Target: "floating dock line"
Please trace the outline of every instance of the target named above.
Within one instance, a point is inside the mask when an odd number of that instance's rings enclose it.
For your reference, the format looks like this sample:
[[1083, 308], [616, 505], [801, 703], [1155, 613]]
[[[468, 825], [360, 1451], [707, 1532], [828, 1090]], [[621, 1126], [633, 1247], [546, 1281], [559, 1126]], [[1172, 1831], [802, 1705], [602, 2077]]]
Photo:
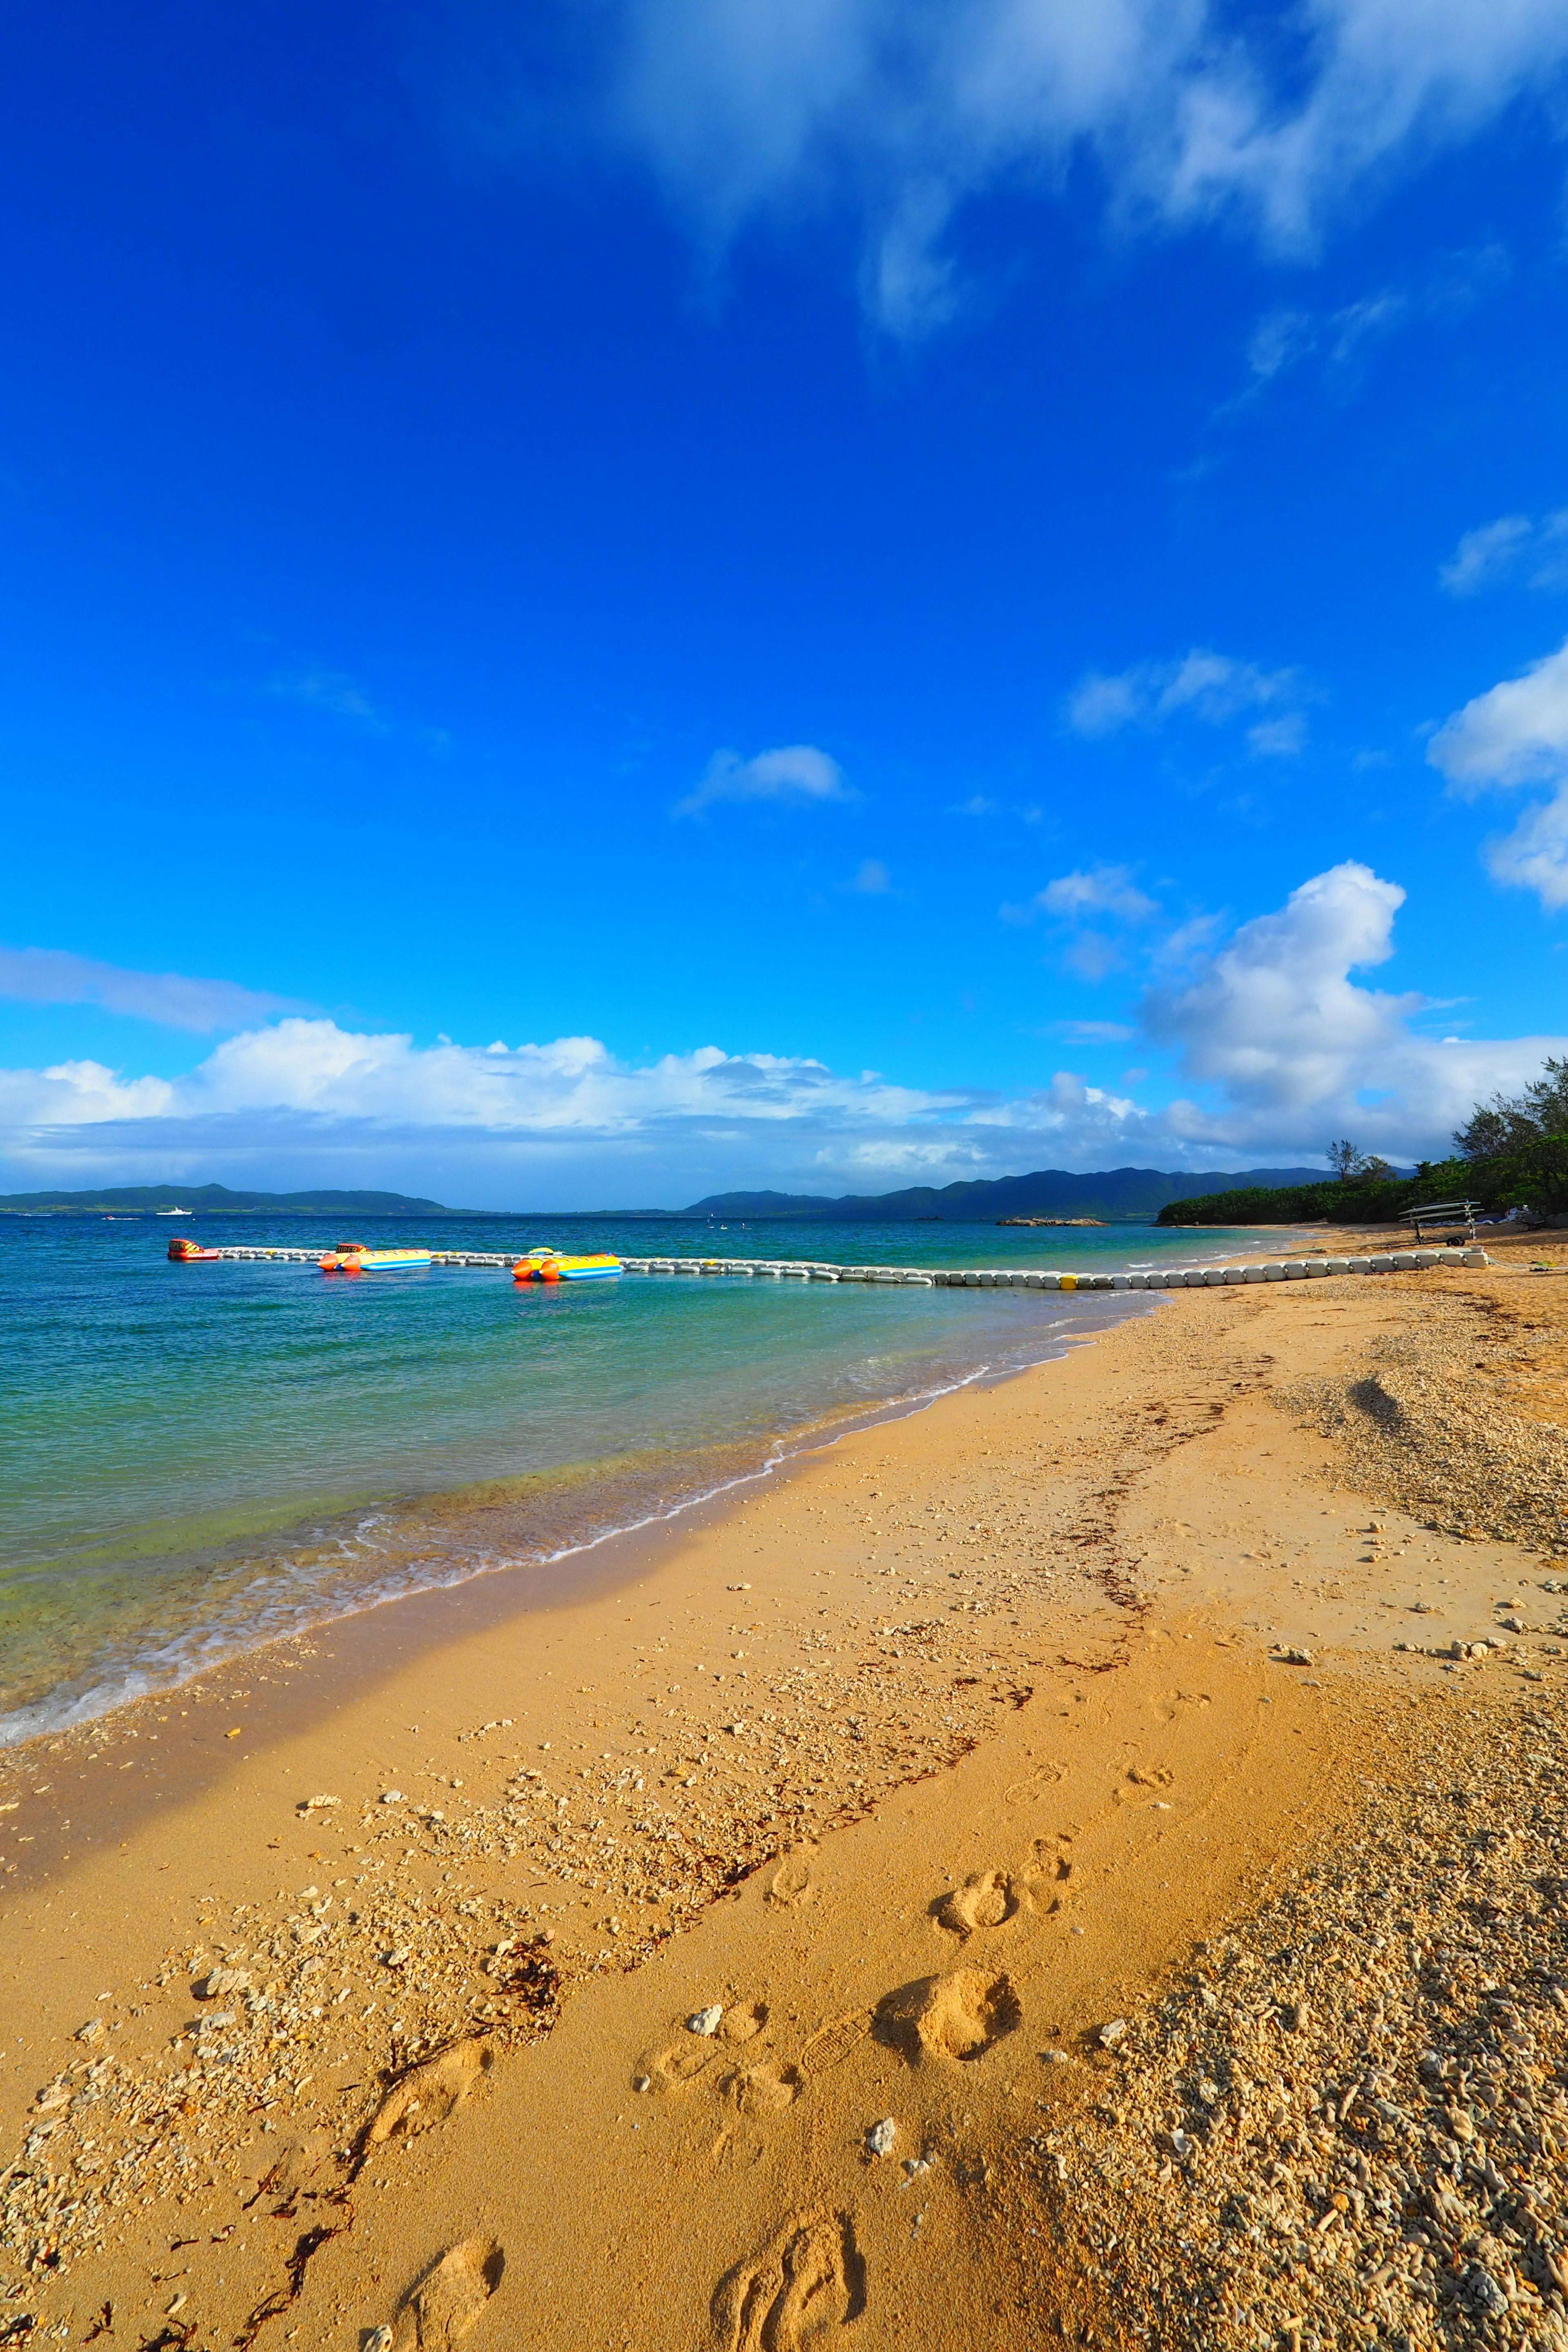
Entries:
[[[1357, 1255], [1326, 1255], [1234, 1265], [1162, 1268], [1110, 1274], [1016, 1269], [930, 1268], [845, 1265], [816, 1262], [686, 1256], [623, 1256], [620, 1263], [627, 1274], [837, 1282], [912, 1286], [988, 1287], [1069, 1292], [1133, 1291], [1225, 1286], [1490, 1263], [1483, 1248], [1473, 1246], [1425, 1247]], [[320, 1249], [246, 1244], [220, 1246], [209, 1255], [224, 1260], [320, 1264]], [[512, 1269], [519, 1254], [432, 1249], [432, 1265]]]

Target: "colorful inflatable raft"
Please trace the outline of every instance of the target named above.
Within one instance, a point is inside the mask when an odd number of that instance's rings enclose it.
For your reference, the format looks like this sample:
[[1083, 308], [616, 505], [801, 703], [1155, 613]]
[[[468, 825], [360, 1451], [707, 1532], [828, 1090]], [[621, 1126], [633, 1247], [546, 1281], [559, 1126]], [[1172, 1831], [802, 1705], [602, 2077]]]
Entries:
[[359, 1244], [340, 1244], [318, 1261], [322, 1273], [357, 1274], [365, 1272], [427, 1269], [433, 1262], [429, 1249], [409, 1248], [374, 1250]]
[[216, 1247], [202, 1247], [187, 1236], [180, 1235], [171, 1239], [167, 1253], [168, 1259], [174, 1262], [219, 1262], [223, 1253]]
[[624, 1271], [621, 1260], [611, 1255], [568, 1255], [542, 1247], [514, 1263], [512, 1270], [515, 1282], [537, 1281], [542, 1282], [574, 1281], [619, 1276]]

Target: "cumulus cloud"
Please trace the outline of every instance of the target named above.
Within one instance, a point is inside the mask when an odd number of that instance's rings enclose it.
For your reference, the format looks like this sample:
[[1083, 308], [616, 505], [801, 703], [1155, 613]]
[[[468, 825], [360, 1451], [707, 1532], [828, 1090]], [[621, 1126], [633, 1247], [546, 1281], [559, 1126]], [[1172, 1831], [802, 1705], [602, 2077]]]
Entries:
[[[1078, 163], [1088, 163], [1119, 225], [1169, 228], [1217, 220], [1237, 224], [1272, 251], [1306, 252], [1349, 199], [1480, 131], [1521, 95], [1548, 100], [1568, 54], [1568, 22], [1552, 0], [1300, 0], [1283, 27], [1278, 16], [1239, 16], [1211, 0], [606, 0], [594, 44], [563, 43], [590, 77], [576, 101], [598, 132], [643, 160], [706, 254], [720, 255], [747, 226], [848, 213], [860, 224], [862, 299], [889, 332], [920, 334], [951, 316], [960, 301], [952, 231], [966, 203], [1008, 185], [1058, 195]], [[531, 144], [568, 102], [563, 91], [533, 87], [522, 135]]]
[[986, 1089], [903, 1087], [873, 1071], [847, 1076], [809, 1057], [727, 1053], [716, 1045], [628, 1066], [591, 1037], [564, 1037], [544, 1045], [418, 1045], [408, 1035], [353, 1033], [326, 1019], [290, 1019], [227, 1040], [182, 1078], [133, 1077], [89, 1060], [0, 1073], [0, 1155], [19, 1185], [201, 1173], [246, 1181], [272, 1182], [280, 1165], [303, 1181], [405, 1183], [492, 1205], [676, 1204], [711, 1189], [782, 1175], [810, 1188], [1003, 1173], [1014, 1164], [1074, 1161], [1137, 1112], [1064, 1071], [1037, 1090], [1008, 1098]]
[[231, 982], [132, 971], [56, 950], [0, 948], [0, 997], [41, 1003], [97, 1005], [107, 1011], [196, 1033], [239, 1027], [279, 1012], [298, 1009], [297, 1001], [268, 992], [248, 990]]
[[1486, 790], [1550, 783], [1557, 787], [1551, 798], [1532, 805], [1510, 832], [1489, 841], [1483, 853], [1489, 870], [1500, 883], [1532, 889], [1549, 911], [1568, 906], [1568, 643], [1514, 678], [1505, 680], [1471, 699], [1440, 727], [1431, 740], [1426, 755], [1459, 796], [1471, 799]]
[[1275, 756], [1300, 751], [1305, 739], [1305, 720], [1299, 706], [1303, 692], [1298, 672], [1290, 668], [1271, 670], [1197, 646], [1175, 660], [1141, 662], [1120, 673], [1089, 672], [1073, 690], [1067, 702], [1067, 722], [1076, 733], [1091, 740], [1106, 738], [1131, 726], [1152, 730], [1181, 716], [1221, 728], [1260, 709], [1279, 713], [1273, 720], [1255, 723], [1248, 735], [1249, 746], [1259, 754]]
[[1439, 569], [1439, 583], [1449, 594], [1464, 597], [1522, 575], [1529, 586], [1542, 590], [1568, 587], [1568, 509], [1559, 509], [1537, 520], [1522, 514], [1509, 514], [1462, 534], [1452, 558]]
[[1311, 878], [1291, 893], [1284, 908], [1247, 922], [1181, 984], [1150, 991], [1141, 1007], [1141, 1024], [1151, 1040], [1173, 1051], [1183, 1074], [1214, 1090], [1209, 1105], [1178, 1099], [1164, 1114], [1173, 1130], [1188, 1138], [1321, 1152], [1330, 1133], [1345, 1133], [1396, 1157], [1439, 1150], [1475, 1102], [1499, 1087], [1520, 1087], [1561, 1045], [1549, 1036], [1483, 1043], [1425, 1036], [1412, 1024], [1425, 1001], [1369, 988], [1353, 976], [1392, 958], [1394, 919], [1406, 894], [1353, 860]]
[[793, 807], [856, 799], [837, 762], [827, 753], [810, 744], [771, 749], [746, 760], [731, 749], [716, 751], [698, 785], [671, 809], [675, 818], [697, 816], [717, 803], [768, 803]]
[[[1019, 1091], [906, 1087], [872, 1070], [847, 1076], [813, 1058], [706, 1047], [630, 1065], [591, 1036], [479, 1046], [348, 1030], [328, 1018], [292, 1016], [227, 1037], [183, 1076], [134, 1076], [88, 1059], [0, 1072], [0, 1157], [15, 1187], [208, 1176], [246, 1183], [394, 1184], [483, 1206], [674, 1205], [730, 1185], [784, 1181], [795, 1190], [879, 1189], [901, 1182], [1129, 1162], [1209, 1168], [1319, 1156], [1329, 1135], [1346, 1133], [1397, 1160], [1438, 1153], [1478, 1098], [1518, 1089], [1568, 1045], [1561, 1034], [1483, 1042], [1426, 1035], [1422, 998], [1378, 990], [1360, 977], [1389, 961], [1401, 887], [1349, 862], [1303, 882], [1280, 909], [1249, 919], [1216, 945], [1193, 940], [1184, 976], [1147, 992], [1137, 1012], [1142, 1034], [1171, 1055], [1190, 1091], [1155, 1108], [1060, 1070]], [[1084, 1045], [1125, 1042], [1121, 1022], [1068, 1024], [1066, 1034]]]

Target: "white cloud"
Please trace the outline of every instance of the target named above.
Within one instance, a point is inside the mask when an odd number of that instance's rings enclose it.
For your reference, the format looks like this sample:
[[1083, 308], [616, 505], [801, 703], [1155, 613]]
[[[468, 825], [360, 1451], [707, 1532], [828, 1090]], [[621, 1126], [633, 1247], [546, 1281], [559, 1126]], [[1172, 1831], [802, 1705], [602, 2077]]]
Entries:
[[809, 744], [772, 749], [746, 760], [731, 750], [717, 751], [694, 791], [676, 803], [670, 814], [677, 817], [696, 816], [716, 803], [766, 803], [795, 806], [854, 800], [857, 796], [831, 755]]
[[1568, 643], [1524, 671], [1472, 698], [1437, 730], [1426, 753], [1457, 794], [1469, 799], [1490, 788], [1510, 788], [1543, 782], [1557, 786], [1552, 797], [1529, 809], [1510, 834], [1490, 840], [1483, 853], [1489, 868], [1499, 882], [1534, 890], [1549, 911], [1568, 906]]
[[[801, 1190], [874, 1189], [1054, 1166], [1236, 1166], [1317, 1158], [1334, 1133], [1400, 1159], [1438, 1154], [1476, 1100], [1522, 1086], [1551, 1055], [1568, 1055], [1568, 1036], [1471, 1041], [1422, 1034], [1423, 999], [1377, 991], [1357, 976], [1388, 961], [1402, 888], [1354, 863], [1306, 881], [1279, 910], [1246, 921], [1218, 947], [1198, 948], [1182, 979], [1148, 992], [1138, 1011], [1142, 1034], [1173, 1055], [1191, 1092], [1152, 1109], [1060, 1070], [1023, 1091], [904, 1087], [872, 1071], [847, 1076], [813, 1058], [703, 1047], [628, 1065], [591, 1036], [476, 1046], [350, 1031], [325, 1018], [290, 1017], [230, 1036], [182, 1077], [128, 1075], [87, 1059], [0, 1072], [0, 1151], [7, 1189], [184, 1177], [289, 1188], [306, 1182], [395, 1186], [467, 1203], [502, 1206], [674, 1205], [732, 1185], [773, 1182]], [[1127, 1028], [1116, 1021], [1071, 1024], [1082, 1044], [1122, 1044]]]
[[1109, 913], [1129, 922], [1146, 921], [1158, 911], [1157, 903], [1133, 886], [1128, 867], [1102, 865], [1088, 870], [1076, 870], [1049, 881], [1037, 896], [1034, 905], [1047, 914], [1070, 919], [1090, 913]]
[[1117, 943], [1103, 933], [1089, 929], [1075, 936], [1062, 950], [1061, 961], [1076, 977], [1092, 985], [1100, 983], [1115, 971], [1123, 968], [1125, 960]]
[[1522, 572], [1529, 586], [1542, 591], [1568, 587], [1568, 509], [1558, 509], [1537, 520], [1527, 515], [1509, 514], [1462, 534], [1451, 561], [1439, 568], [1439, 583], [1448, 593], [1458, 596], [1469, 595]]
[[1219, 728], [1257, 710], [1279, 710], [1277, 720], [1254, 726], [1249, 736], [1253, 750], [1265, 753], [1300, 750], [1306, 723], [1298, 706], [1303, 691], [1298, 672], [1289, 667], [1273, 671], [1197, 646], [1176, 660], [1141, 662], [1118, 674], [1090, 671], [1070, 693], [1067, 706], [1068, 722], [1076, 733], [1089, 739], [1105, 738], [1131, 725], [1151, 730], [1183, 716]]
[[383, 734], [390, 731], [388, 723], [362, 687], [346, 674], [310, 667], [300, 672], [279, 676], [272, 680], [269, 691], [279, 698], [302, 702], [354, 723], [371, 733]]
[[890, 895], [893, 887], [889, 867], [877, 858], [868, 858], [862, 861], [854, 877], [846, 887], [850, 892], [861, 895]]
[[1282, 309], [1268, 314], [1256, 326], [1247, 351], [1247, 363], [1255, 383], [1266, 383], [1289, 372], [1312, 353], [1319, 344], [1319, 323], [1312, 315], [1298, 309]]
[[[1303, 0], [1286, 24], [1266, 12], [1253, 26], [1212, 0], [610, 0], [597, 18], [589, 115], [599, 131], [644, 160], [707, 256], [718, 257], [751, 222], [778, 225], [847, 211], [859, 223], [863, 299], [890, 333], [918, 334], [951, 316], [960, 299], [950, 233], [966, 203], [1005, 185], [1060, 194], [1076, 164], [1086, 163], [1121, 228], [1232, 221], [1272, 250], [1303, 254], [1352, 198], [1481, 131], [1521, 96], [1548, 100], [1568, 50], [1568, 19], [1551, 0]], [[567, 102], [559, 91], [539, 89], [521, 136], [531, 147]]]
[[1300, 711], [1295, 711], [1275, 719], [1258, 722], [1247, 730], [1247, 740], [1250, 751], [1258, 757], [1291, 757], [1304, 750], [1306, 739], [1306, 719]]
[[178, 974], [139, 972], [55, 950], [0, 948], [0, 999], [57, 1004], [95, 1004], [110, 1012], [197, 1033], [237, 1027], [282, 1011], [298, 1009], [297, 1001], [268, 992], [251, 991], [227, 981], [193, 978]]
[[675, 1205], [726, 1185], [784, 1181], [794, 1189], [836, 1190], [999, 1174], [1027, 1165], [1093, 1164], [1108, 1150], [1125, 1158], [1123, 1129], [1140, 1125], [1135, 1106], [1059, 1071], [1044, 1087], [1009, 1098], [983, 1088], [903, 1087], [871, 1071], [847, 1077], [812, 1059], [701, 1048], [637, 1066], [619, 1062], [595, 1039], [571, 1036], [538, 1045], [416, 1045], [407, 1035], [353, 1034], [325, 1019], [291, 1019], [227, 1040], [184, 1078], [130, 1077], [90, 1061], [0, 1072], [0, 1157], [13, 1188], [180, 1176], [250, 1183], [388, 1184], [487, 1205]]
[[1327, 384], [1342, 398], [1362, 372], [1374, 346], [1400, 329], [1448, 325], [1467, 315], [1510, 274], [1510, 262], [1506, 247], [1489, 244], [1439, 253], [1421, 268], [1406, 288], [1383, 288], [1334, 310], [1319, 313], [1292, 305], [1273, 310], [1258, 320], [1247, 346], [1248, 383], [1216, 412], [1224, 418], [1248, 405], [1275, 382], [1317, 359]]
[[1058, 1033], [1069, 1042], [1090, 1044], [1128, 1042], [1136, 1034], [1131, 1027], [1124, 1024], [1102, 1021], [1073, 1020], [1057, 1024]]
[[1429, 1039], [1411, 1026], [1425, 1001], [1369, 989], [1352, 976], [1392, 957], [1394, 919], [1406, 894], [1363, 865], [1348, 861], [1300, 885], [1279, 911], [1247, 921], [1181, 986], [1150, 991], [1141, 1009], [1142, 1024], [1152, 1040], [1174, 1051], [1184, 1074], [1215, 1090], [1211, 1104], [1177, 1101], [1163, 1114], [1172, 1130], [1187, 1138], [1303, 1153], [1321, 1152], [1331, 1134], [1348, 1134], [1394, 1157], [1429, 1156], [1447, 1148], [1447, 1137], [1477, 1101], [1499, 1087], [1521, 1087], [1562, 1044], [1549, 1037], [1486, 1042]]
[[1462, 534], [1452, 559], [1439, 569], [1440, 584], [1452, 595], [1468, 595], [1504, 576], [1512, 568], [1520, 548], [1531, 536], [1532, 525], [1528, 516], [1509, 515]]

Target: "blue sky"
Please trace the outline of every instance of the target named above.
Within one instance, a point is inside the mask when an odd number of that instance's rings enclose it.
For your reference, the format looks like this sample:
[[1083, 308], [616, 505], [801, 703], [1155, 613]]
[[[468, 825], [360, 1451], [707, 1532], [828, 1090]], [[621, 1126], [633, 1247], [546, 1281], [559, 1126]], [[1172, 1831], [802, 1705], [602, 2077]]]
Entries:
[[0, 750], [6, 786], [0, 993], [0, 1181], [9, 1186], [164, 1178], [393, 1184], [484, 1205], [674, 1202], [732, 1182], [855, 1190], [1049, 1165], [1241, 1166], [1313, 1159], [1341, 1132], [1402, 1158], [1436, 1150], [1469, 1102], [1568, 1048], [1568, 436], [1564, 431], [1568, 9], [1533, 0], [1365, 0], [1226, 11], [1192, 0], [605, 0], [602, 6], [152, 6], [134, 16], [67, 0], [20, 27], [0, 102], [7, 366], [0, 376]]

